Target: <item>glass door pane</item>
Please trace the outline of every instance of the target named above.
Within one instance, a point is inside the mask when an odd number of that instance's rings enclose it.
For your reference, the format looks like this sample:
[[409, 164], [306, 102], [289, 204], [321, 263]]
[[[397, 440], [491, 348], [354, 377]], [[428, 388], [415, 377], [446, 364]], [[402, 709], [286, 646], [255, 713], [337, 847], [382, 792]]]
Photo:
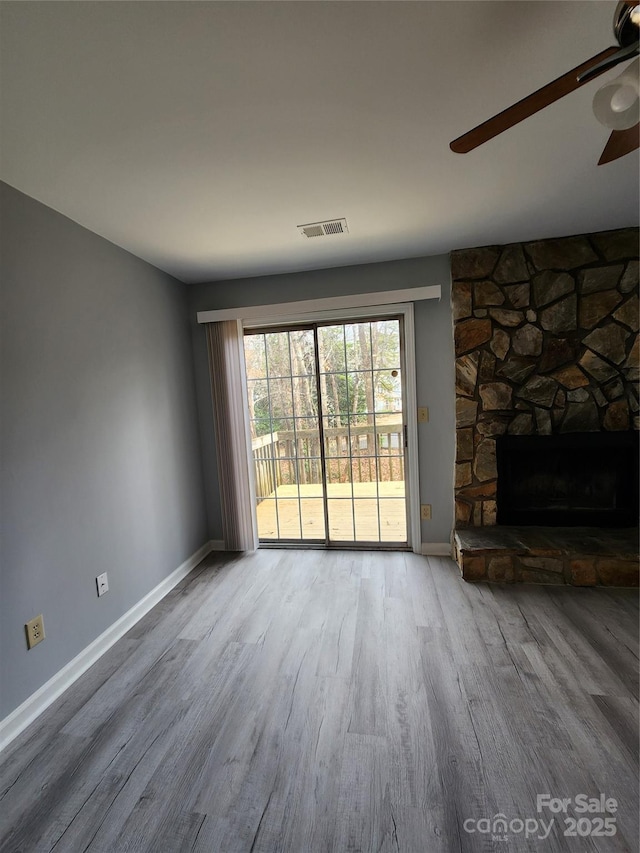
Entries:
[[324, 503], [323, 469], [318, 414], [315, 344], [313, 329], [293, 329], [282, 331], [266, 331], [245, 334], [245, 356], [247, 373], [248, 401], [256, 485], [258, 533], [261, 540], [294, 542], [303, 540], [324, 542], [326, 538]]
[[404, 545], [407, 541], [407, 525], [404, 465], [404, 424], [401, 361], [402, 357], [400, 319], [389, 319], [318, 326], [317, 330], [320, 396], [327, 482], [326, 491], [327, 496], [328, 540], [333, 543], [393, 543]]

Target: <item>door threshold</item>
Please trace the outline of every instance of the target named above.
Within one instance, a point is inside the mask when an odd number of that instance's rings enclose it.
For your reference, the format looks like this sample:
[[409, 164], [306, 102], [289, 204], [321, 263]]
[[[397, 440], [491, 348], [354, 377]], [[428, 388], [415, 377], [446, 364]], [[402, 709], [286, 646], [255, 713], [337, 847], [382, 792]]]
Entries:
[[356, 543], [342, 542], [334, 543], [308, 542], [304, 541], [296, 542], [273, 542], [259, 541], [259, 549], [285, 549], [308, 550], [328, 550], [379, 551], [409, 552], [413, 551], [409, 545], [400, 543], [381, 543], [377, 542], [361, 543]]

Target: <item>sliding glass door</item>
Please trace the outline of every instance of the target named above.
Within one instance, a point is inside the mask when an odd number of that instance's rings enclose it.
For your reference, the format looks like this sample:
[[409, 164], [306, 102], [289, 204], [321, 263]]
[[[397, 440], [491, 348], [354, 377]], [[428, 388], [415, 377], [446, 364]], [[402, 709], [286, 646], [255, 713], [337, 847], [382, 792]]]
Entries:
[[401, 317], [341, 323], [329, 323], [278, 329], [258, 329], [245, 333], [245, 351], [259, 535], [261, 542], [297, 544], [407, 546], [407, 520]]

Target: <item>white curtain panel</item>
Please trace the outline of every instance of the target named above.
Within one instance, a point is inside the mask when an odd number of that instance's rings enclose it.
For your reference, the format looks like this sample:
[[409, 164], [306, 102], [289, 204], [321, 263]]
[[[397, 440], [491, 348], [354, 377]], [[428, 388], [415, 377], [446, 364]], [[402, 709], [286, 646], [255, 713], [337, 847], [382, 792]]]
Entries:
[[258, 542], [253, 483], [253, 466], [250, 451], [250, 436], [246, 411], [246, 375], [244, 361], [243, 330], [241, 320], [229, 320], [207, 324], [207, 336], [220, 491], [222, 508], [223, 537], [226, 549], [232, 551], [252, 551], [258, 547]]

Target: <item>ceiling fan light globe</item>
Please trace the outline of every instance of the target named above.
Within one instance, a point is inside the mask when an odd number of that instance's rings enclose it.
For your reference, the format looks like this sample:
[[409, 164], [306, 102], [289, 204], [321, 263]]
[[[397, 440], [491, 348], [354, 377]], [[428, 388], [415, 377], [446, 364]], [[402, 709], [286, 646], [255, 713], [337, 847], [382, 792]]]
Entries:
[[624, 130], [634, 126], [640, 119], [640, 59], [635, 59], [618, 77], [602, 86], [595, 94], [593, 101], [593, 109], [596, 119], [605, 126], [613, 130]]
[[611, 98], [611, 109], [616, 113], [622, 113], [632, 108], [634, 104], [638, 99], [638, 94], [632, 86], [624, 85], [618, 88], [613, 94]]

